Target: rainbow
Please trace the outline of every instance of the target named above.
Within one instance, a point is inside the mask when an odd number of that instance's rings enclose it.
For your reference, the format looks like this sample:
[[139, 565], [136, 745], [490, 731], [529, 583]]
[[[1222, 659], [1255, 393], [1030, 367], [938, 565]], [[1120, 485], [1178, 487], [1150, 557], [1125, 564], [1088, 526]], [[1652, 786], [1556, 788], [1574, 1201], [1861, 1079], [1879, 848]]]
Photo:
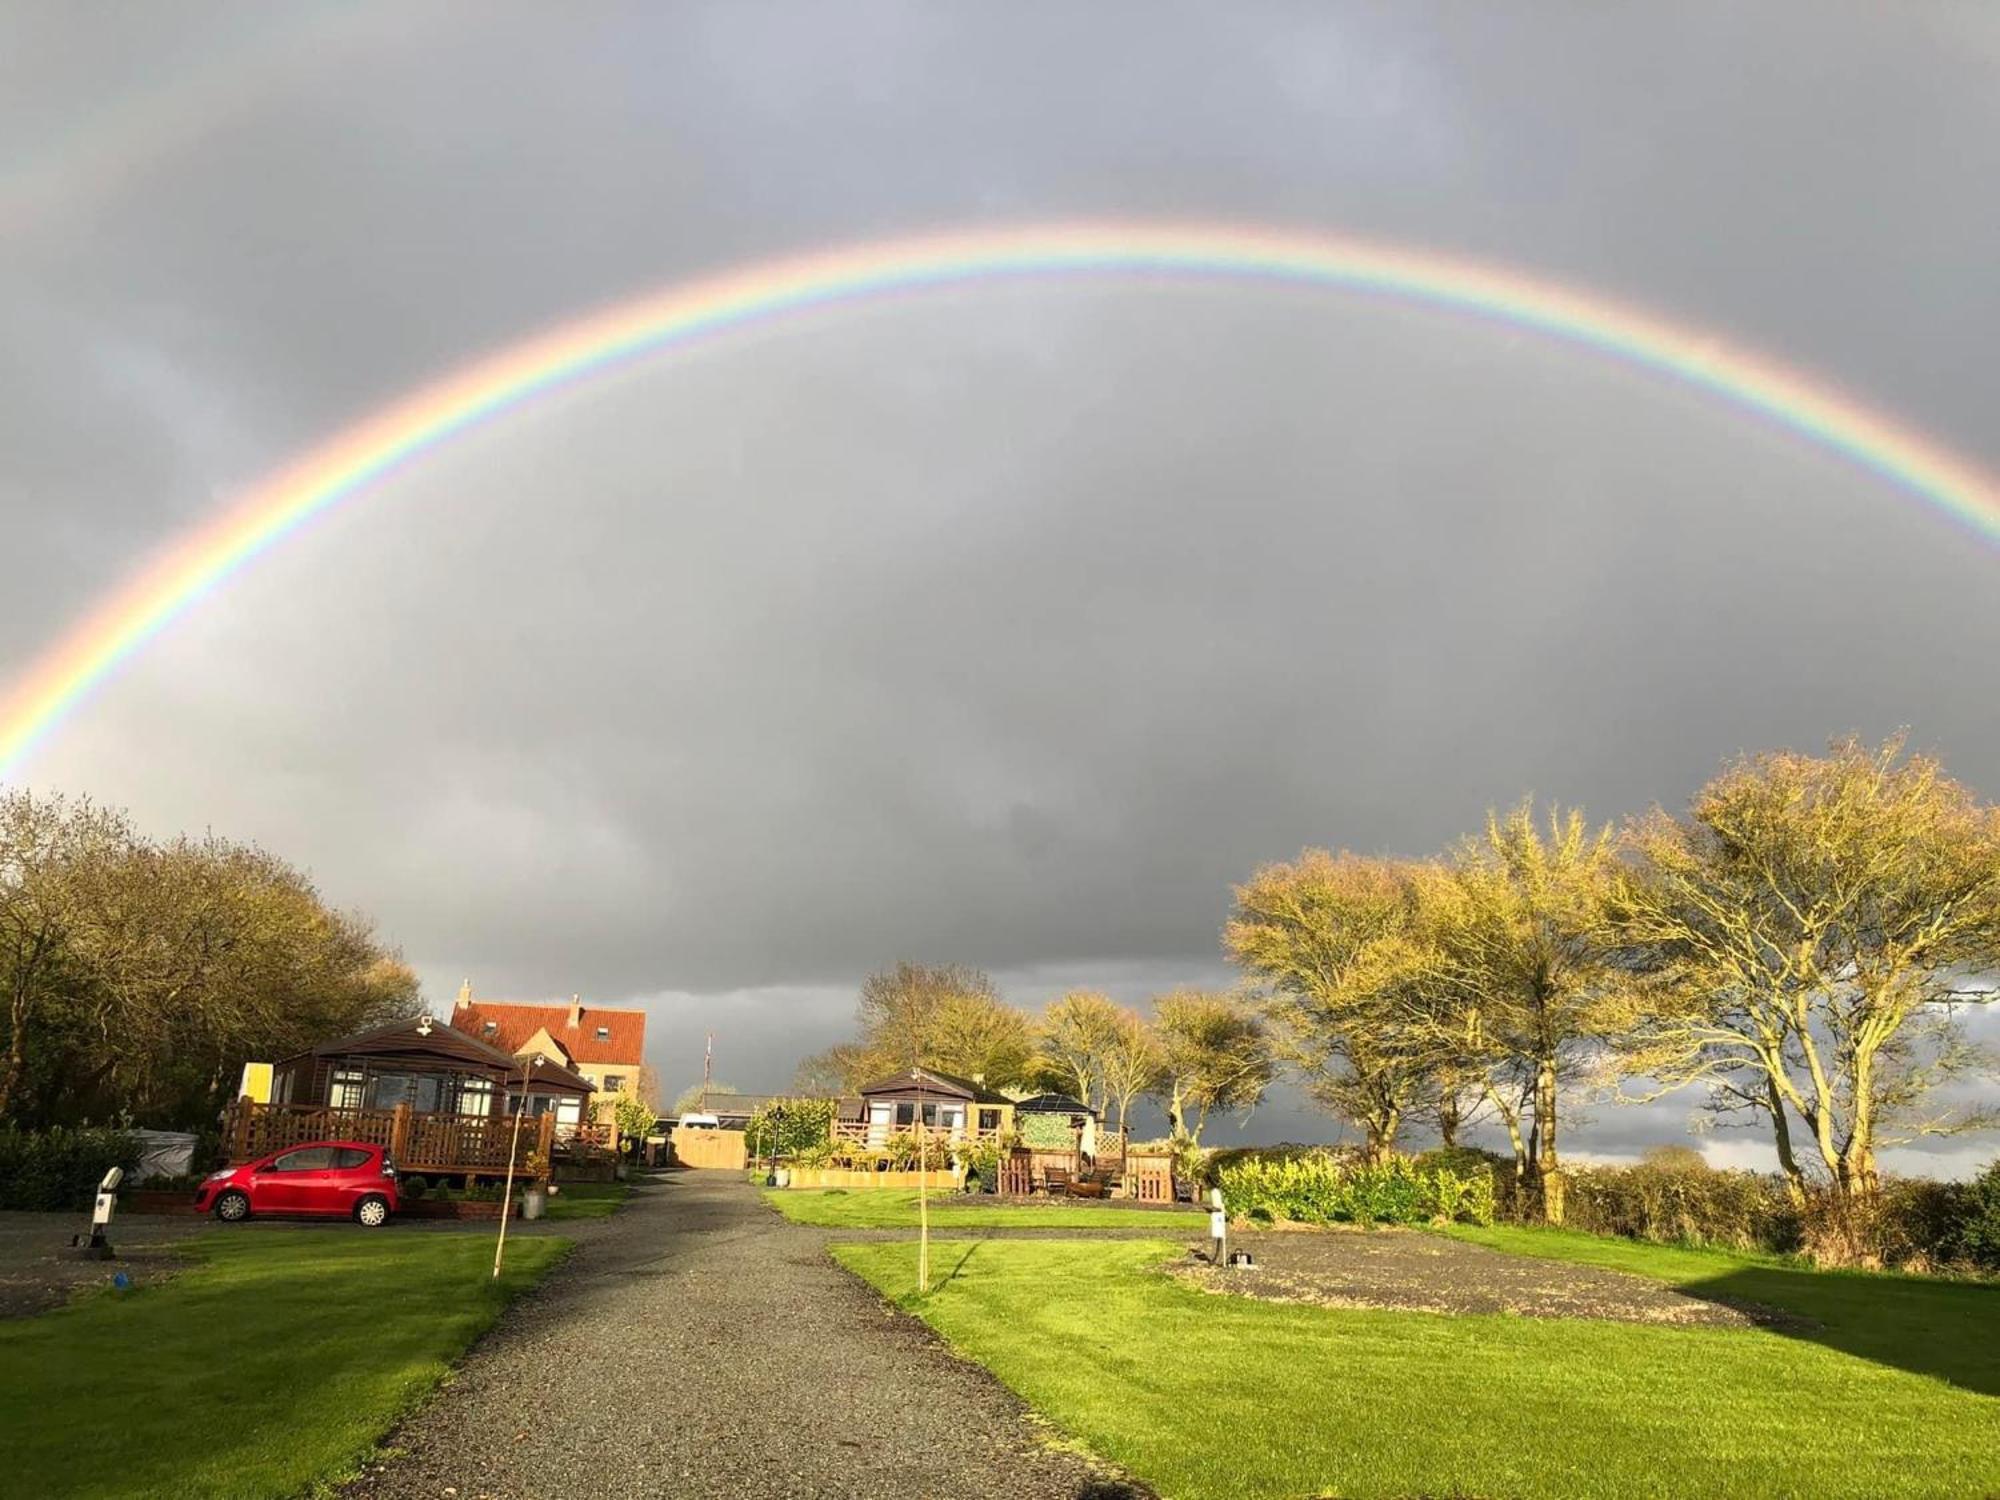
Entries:
[[186, 536], [126, 583], [29, 667], [0, 710], [0, 775], [15, 774], [24, 756], [118, 668], [207, 593], [316, 516], [416, 458], [544, 394], [713, 334], [813, 309], [999, 278], [1111, 274], [1166, 278], [1253, 279], [1377, 295], [1473, 315], [1585, 347], [1707, 392], [1857, 463], [2000, 542], [2000, 488], [1991, 477], [1924, 436], [1769, 358], [1612, 300], [1545, 282], [1501, 267], [1337, 236], [1228, 225], [1156, 223], [1069, 223], [911, 237], [776, 260], [673, 286], [557, 326], [428, 384], [314, 449]]

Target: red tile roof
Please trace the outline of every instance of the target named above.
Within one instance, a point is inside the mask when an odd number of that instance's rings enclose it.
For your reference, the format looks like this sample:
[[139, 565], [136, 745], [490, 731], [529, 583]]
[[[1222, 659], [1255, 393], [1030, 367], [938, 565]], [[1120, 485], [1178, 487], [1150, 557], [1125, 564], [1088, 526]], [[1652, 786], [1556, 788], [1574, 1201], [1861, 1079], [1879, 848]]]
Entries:
[[[564, 1048], [573, 1063], [638, 1063], [643, 1055], [646, 1014], [642, 1011], [582, 1005], [580, 1024], [573, 1028], [569, 1025], [570, 1004], [475, 1001], [456, 1006], [451, 1017], [452, 1026], [514, 1055], [542, 1028]], [[608, 1028], [609, 1037], [599, 1038], [598, 1028]], [[486, 1022], [496, 1023], [495, 1031], [486, 1031]]]

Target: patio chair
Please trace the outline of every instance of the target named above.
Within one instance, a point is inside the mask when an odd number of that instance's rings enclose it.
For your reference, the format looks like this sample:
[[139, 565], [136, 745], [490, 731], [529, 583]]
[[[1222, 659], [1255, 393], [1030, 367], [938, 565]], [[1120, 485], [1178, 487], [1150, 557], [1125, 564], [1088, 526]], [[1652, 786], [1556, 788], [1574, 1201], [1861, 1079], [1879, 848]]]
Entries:
[[1065, 1195], [1068, 1191], [1071, 1179], [1070, 1171], [1065, 1168], [1050, 1167], [1044, 1170], [1044, 1191], [1051, 1196]]

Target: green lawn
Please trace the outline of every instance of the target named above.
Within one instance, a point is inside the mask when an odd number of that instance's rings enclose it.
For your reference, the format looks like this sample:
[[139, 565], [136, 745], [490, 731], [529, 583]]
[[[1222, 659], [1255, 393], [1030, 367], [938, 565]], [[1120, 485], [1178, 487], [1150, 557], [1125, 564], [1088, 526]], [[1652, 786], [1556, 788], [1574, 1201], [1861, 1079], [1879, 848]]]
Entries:
[[547, 1200], [543, 1218], [558, 1221], [609, 1217], [630, 1196], [632, 1189], [628, 1183], [612, 1182], [608, 1183], [570, 1183], [556, 1184], [561, 1189]]
[[[1957, 1497], [2000, 1493], [2000, 1401], [1915, 1372], [1926, 1365], [1977, 1365], [2000, 1333], [2000, 1301], [1986, 1288], [1917, 1283], [1956, 1317], [1945, 1336], [1960, 1352], [1940, 1359], [1920, 1349], [1940, 1332], [1925, 1320], [1871, 1357], [1772, 1332], [1295, 1307], [1199, 1293], [1156, 1273], [1182, 1247], [1164, 1242], [987, 1240], [933, 1245], [939, 1288], [922, 1300], [913, 1293], [915, 1247], [905, 1242], [836, 1245], [835, 1257], [931, 1325], [1074, 1436], [1174, 1497], [1384, 1496], [1583, 1497]], [[1840, 1277], [1805, 1298], [1822, 1318], [1863, 1318], [1870, 1288], [1894, 1296], [1912, 1283]], [[1709, 1271], [1728, 1278], [1747, 1271], [1710, 1260]], [[1770, 1300], [1796, 1286], [1758, 1284]], [[1892, 1311], [1872, 1337], [1891, 1339]]]
[[2000, 1396], [2000, 1282], [1971, 1283], [1893, 1274], [1816, 1271], [1801, 1262], [1770, 1255], [1654, 1245], [1581, 1233], [1531, 1228], [1452, 1226], [1445, 1234], [1511, 1253], [1600, 1266], [1662, 1280], [1691, 1295], [1772, 1306], [1799, 1314], [1821, 1325], [1795, 1334], [1866, 1359], [1940, 1377], [1989, 1396]]
[[179, 1500], [288, 1496], [354, 1468], [395, 1421], [432, 1388], [466, 1346], [498, 1317], [507, 1301], [537, 1280], [566, 1253], [569, 1241], [510, 1236], [504, 1278], [497, 1287], [491, 1276], [493, 1238], [483, 1233], [341, 1230], [220, 1231], [189, 1242], [199, 1262], [169, 1282], [121, 1293], [106, 1291], [36, 1317], [0, 1323], [0, 1421], [7, 1493], [48, 1497], [174, 1496]]
[[[1021, 1203], [965, 1194], [932, 1194], [929, 1222], [940, 1229], [1006, 1227], [1154, 1229], [1163, 1234], [1177, 1234], [1204, 1229], [1207, 1216], [1197, 1211], [1140, 1209], [1081, 1199]], [[918, 1227], [918, 1212], [915, 1192], [884, 1189], [774, 1189], [765, 1191], [764, 1198], [792, 1221], [818, 1226], [861, 1229]]]

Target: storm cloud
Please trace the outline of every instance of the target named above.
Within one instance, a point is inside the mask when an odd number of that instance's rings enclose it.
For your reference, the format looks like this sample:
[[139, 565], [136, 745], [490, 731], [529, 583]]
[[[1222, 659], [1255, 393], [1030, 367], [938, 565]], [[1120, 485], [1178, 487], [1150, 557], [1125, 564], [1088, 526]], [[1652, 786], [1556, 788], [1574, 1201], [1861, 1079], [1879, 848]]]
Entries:
[[[770, 1087], [842, 1029], [860, 976], [899, 957], [986, 965], [1025, 1004], [1085, 981], [1129, 997], [1226, 977], [1216, 941], [1233, 881], [1308, 844], [1427, 853], [1530, 790], [1610, 818], [1684, 798], [1729, 753], [1905, 726], [1986, 795], [2000, 794], [1992, 550], [1888, 482], [1730, 408], [1580, 350], [1431, 310], [1269, 285], [1082, 279], [971, 286], [815, 313], [662, 357], [532, 406], [398, 471], [215, 590], [47, 741], [24, 779], [129, 805], [146, 826], [251, 836], [311, 867], [331, 896], [373, 912], [444, 1003], [465, 974], [488, 995], [645, 1002], [668, 1084], [694, 1077], [709, 1029], [732, 1082]], [[301, 449], [434, 376], [562, 317], [745, 260], [935, 227], [1123, 216], [1263, 221], [1473, 254], [1634, 301], [1784, 358], [1999, 468], [2000, 12], [1800, 4], [1494, 14], [1473, 6], [663, 7], [355, 7], [286, 13], [17, 11], [0, 68], [0, 502], [9, 523], [0, 662], [13, 675], [152, 552]], [[1583, 1147], [1620, 1154], [1683, 1133], [1685, 1104], [1597, 1112]], [[1250, 1131], [1299, 1139], [1335, 1129], [1283, 1098]]]

